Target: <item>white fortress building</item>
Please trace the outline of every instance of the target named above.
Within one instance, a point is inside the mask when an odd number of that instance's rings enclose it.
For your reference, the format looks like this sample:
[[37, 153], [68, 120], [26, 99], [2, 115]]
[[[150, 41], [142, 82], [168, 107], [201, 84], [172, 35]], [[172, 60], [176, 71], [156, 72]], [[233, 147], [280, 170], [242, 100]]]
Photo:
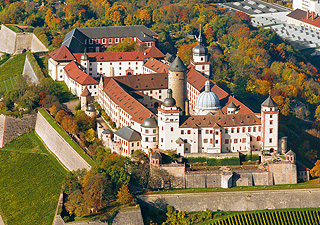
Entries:
[[72, 53], [65, 45], [50, 54], [49, 69], [51, 77], [55, 80], [64, 80], [72, 92], [79, 96], [93, 96], [116, 125], [120, 129], [112, 135], [108, 132], [99, 132], [99, 137], [113, 150], [121, 154], [129, 156], [137, 149], [141, 148], [147, 153], [151, 150], [175, 150], [179, 155], [194, 154], [224, 154], [241, 152], [245, 154], [263, 151], [278, 152], [279, 148], [278, 132], [279, 112], [276, 104], [270, 96], [261, 104], [261, 113], [255, 113], [242, 103], [222, 89], [208, 78], [210, 74], [210, 67], [207, 47], [202, 45], [201, 31], [193, 51], [193, 58], [188, 68], [178, 56], [169, 66], [163, 60], [164, 56], [157, 48], [153, 46], [143, 52], [119, 53]]

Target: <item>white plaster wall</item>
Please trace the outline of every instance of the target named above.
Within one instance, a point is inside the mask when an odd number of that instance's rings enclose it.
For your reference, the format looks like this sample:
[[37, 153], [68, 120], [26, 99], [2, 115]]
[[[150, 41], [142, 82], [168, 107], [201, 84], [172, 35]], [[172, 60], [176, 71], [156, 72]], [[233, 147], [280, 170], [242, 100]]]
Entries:
[[[171, 113], [173, 112], [165, 113], [159, 112], [158, 115], [159, 135], [159, 148], [161, 149], [168, 150], [172, 150], [176, 149], [176, 140], [178, 139], [179, 135], [179, 113]], [[173, 128], [173, 131], [171, 131], [171, 128]], [[168, 108], [170, 107], [165, 107]], [[176, 107], [171, 107], [174, 108]]]

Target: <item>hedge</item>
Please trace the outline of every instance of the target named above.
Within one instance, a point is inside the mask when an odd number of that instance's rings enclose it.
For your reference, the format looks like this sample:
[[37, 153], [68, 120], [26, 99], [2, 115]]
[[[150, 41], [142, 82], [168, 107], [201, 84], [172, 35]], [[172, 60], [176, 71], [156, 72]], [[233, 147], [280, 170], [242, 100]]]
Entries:
[[197, 162], [201, 163], [206, 162], [207, 166], [216, 166], [233, 165], [240, 165], [240, 158], [236, 157], [220, 159], [211, 158], [201, 157], [190, 157], [186, 158], [187, 163], [197, 163]]

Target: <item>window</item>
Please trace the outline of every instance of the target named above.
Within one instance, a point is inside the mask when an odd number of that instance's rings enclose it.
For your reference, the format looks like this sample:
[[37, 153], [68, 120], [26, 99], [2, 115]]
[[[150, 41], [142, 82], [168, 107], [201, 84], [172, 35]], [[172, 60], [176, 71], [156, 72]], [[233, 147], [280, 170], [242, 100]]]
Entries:
[[137, 146], [139, 146], [139, 142], [137, 142]]
[[272, 115], [270, 115], [270, 118], [272, 118]]
[[257, 141], [261, 141], [261, 137], [259, 136], [257, 136]]
[[131, 146], [134, 147], [134, 143], [133, 142]]
[[252, 143], [252, 137], [250, 135], [250, 140]]
[[153, 142], [156, 142], [156, 137], [153, 137]]
[[229, 144], [229, 139], [225, 139], [225, 144]]
[[209, 130], [206, 130], [205, 133], [208, 134], [209, 134]]
[[198, 134], [201, 134], [201, 130], [198, 130]]
[[251, 127], [248, 127], [248, 132], [251, 132]]
[[220, 133], [217, 131], [214, 133], [217, 135]]
[[238, 143], [238, 139], [234, 139], [234, 143]]
[[145, 129], [145, 133], [147, 133], [148, 135], [149, 131], [148, 129], [147, 129]]
[[270, 128], [269, 132], [270, 130], [270, 133], [273, 133], [273, 128]]
[[188, 129], [187, 134], [191, 134], [191, 131], [189, 130]]
[[270, 125], [274, 124], [273, 123], [273, 120], [270, 120]]
[[213, 130], [210, 130], [210, 134], [213, 134]]
[[112, 38], [109, 38], [109, 44], [113, 43], [112, 42]]
[[261, 126], [259, 126], [258, 129], [259, 132], [261, 132]]
[[161, 138], [161, 142], [163, 142], [163, 138]]
[[215, 143], [218, 144], [218, 140], [215, 140]]
[[153, 133], [156, 133], [156, 129], [153, 129]]
[[145, 141], [148, 142], [149, 140], [148, 136], [147, 138], [146, 136]]
[[115, 38], [115, 43], [118, 43], [119, 41], [119, 39], [117, 38]]
[[272, 143], [272, 138], [269, 138], [269, 143]]
[[256, 132], [256, 127], [253, 127], [253, 132]]
[[245, 133], [245, 127], [243, 127], [242, 130], [243, 133]]
[[173, 127], [171, 127], [171, 132], [173, 132]]
[[231, 131], [231, 133], [234, 133], [234, 128], [232, 128]]
[[237, 128], [237, 133], [241, 132], [240, 131], [240, 128]]
[[104, 37], [102, 40], [102, 44], [106, 44], [106, 39]]
[[181, 130], [181, 134], [184, 134], [184, 130]]
[[204, 139], [203, 141], [204, 143], [208, 143], [208, 139]]
[[228, 129], [225, 129], [225, 133], [227, 134], [228, 133]]

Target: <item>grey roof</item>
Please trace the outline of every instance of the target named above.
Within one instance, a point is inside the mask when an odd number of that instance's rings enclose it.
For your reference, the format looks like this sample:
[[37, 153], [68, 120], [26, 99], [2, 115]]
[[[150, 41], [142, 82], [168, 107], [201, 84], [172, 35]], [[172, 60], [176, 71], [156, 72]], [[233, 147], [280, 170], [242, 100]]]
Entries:
[[141, 140], [141, 136], [140, 133], [129, 127], [125, 126], [121, 128], [114, 133], [114, 134], [119, 136], [124, 139], [128, 141], [139, 141]]
[[156, 152], [150, 157], [156, 159], [160, 159], [163, 157], [157, 152]]
[[267, 107], [276, 107], [277, 105], [271, 97], [270, 94], [269, 97], [260, 105]]
[[176, 105], [176, 101], [175, 100], [172, 96], [172, 89], [168, 89], [167, 91], [167, 95], [168, 95], [166, 99], [164, 100], [163, 105], [167, 107], [171, 107]]
[[112, 134], [114, 132], [110, 131], [112, 130], [106, 129], [101, 133], [106, 134]]
[[150, 118], [146, 118], [141, 125], [141, 127], [150, 128], [156, 128], [158, 127], [156, 119], [154, 118], [148, 117]]
[[176, 141], [176, 143], [184, 143], [184, 141], [180, 136]]
[[151, 36], [150, 36], [145, 33], [141, 31], [137, 36], [137, 38], [143, 42], [147, 42], [154, 41], [156, 40]]
[[295, 155], [295, 153], [291, 150], [287, 152], [286, 155]]
[[280, 5], [266, 2], [258, 0], [244, 0], [246, 1], [235, 2], [223, 3], [217, 4], [218, 6], [226, 8], [230, 8], [234, 10], [243, 12], [247, 14], [252, 15], [276, 13], [291, 12], [291, 9], [288, 8]]
[[236, 109], [237, 108], [235, 104], [231, 101], [229, 105], [228, 104], [227, 108], [231, 108]]
[[66, 35], [62, 44], [69, 48], [70, 51], [74, 53], [83, 52], [84, 52], [85, 46], [85, 40], [87, 37], [81, 32], [80, 32], [78, 28], [76, 28], [74, 29], [68, 33]]
[[170, 65], [168, 69], [169, 70], [178, 72], [182, 72], [187, 70], [187, 68], [178, 55], [175, 59]]
[[152, 37], [154, 36], [158, 36], [159, 35], [143, 25], [135, 25], [133, 26], [118, 26], [98, 27], [93, 27], [79, 28], [80, 31], [89, 38], [99, 38], [120, 37], [137, 37], [142, 34], [141, 33], [141, 32]]
[[171, 63], [174, 61], [174, 57], [169, 53], [167, 53], [164, 59]]

